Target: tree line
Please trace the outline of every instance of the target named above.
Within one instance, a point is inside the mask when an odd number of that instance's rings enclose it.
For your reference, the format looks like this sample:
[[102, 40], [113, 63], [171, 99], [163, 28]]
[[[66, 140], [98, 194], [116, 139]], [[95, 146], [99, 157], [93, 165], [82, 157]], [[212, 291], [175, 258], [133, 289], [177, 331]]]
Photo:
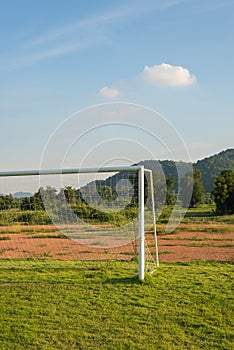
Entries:
[[[21, 211], [41, 211], [57, 205], [57, 210], [62, 211], [68, 205], [78, 216], [95, 218], [112, 215], [103, 213], [102, 206], [109, 207], [109, 208], [119, 206], [124, 208], [119, 212], [127, 217], [137, 216], [138, 196], [138, 178], [135, 174], [128, 177], [133, 191], [130, 202], [125, 205], [124, 198], [126, 191], [131, 189], [123, 188], [116, 191], [116, 180], [113, 186], [110, 181], [101, 180], [96, 183], [86, 185], [81, 189], [76, 189], [70, 186], [67, 186], [59, 191], [52, 187], [41, 188], [30, 197], [16, 198], [11, 194], [4, 195], [0, 195], [0, 211], [12, 209], [17, 209]], [[234, 213], [234, 172], [231, 170], [224, 170], [216, 177], [212, 193], [212, 197], [216, 205], [216, 212], [221, 215]], [[192, 208], [204, 203], [206, 199], [205, 193], [201, 181], [201, 172], [194, 168], [192, 173], [188, 172], [181, 180], [179, 190], [179, 198], [183, 206]], [[154, 192], [156, 209], [160, 209], [164, 204], [169, 205], [174, 205], [178, 195], [174, 189], [175, 178], [164, 178], [161, 173], [157, 171], [153, 171]], [[145, 203], [147, 203], [147, 197], [149, 194], [149, 183], [145, 177]], [[191, 191], [192, 186], [192, 196], [188, 195]]]

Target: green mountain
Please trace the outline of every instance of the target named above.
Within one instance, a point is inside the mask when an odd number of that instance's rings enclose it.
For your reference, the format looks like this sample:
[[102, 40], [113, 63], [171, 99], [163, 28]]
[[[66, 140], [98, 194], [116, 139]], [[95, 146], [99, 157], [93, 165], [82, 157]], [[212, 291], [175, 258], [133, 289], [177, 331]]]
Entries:
[[211, 192], [213, 189], [215, 179], [218, 174], [222, 171], [228, 169], [232, 169], [234, 172], [234, 149], [228, 149], [219, 153], [204, 159], [200, 160], [193, 164], [194, 167], [200, 171], [202, 175], [201, 179], [205, 190], [207, 192]]
[[178, 188], [178, 174], [179, 172], [181, 178], [189, 171], [191, 170], [191, 164], [182, 161], [176, 162], [169, 160], [164, 160], [160, 161], [154, 160], [147, 160], [137, 163], [140, 165], [144, 165], [145, 168], [153, 170], [160, 171], [164, 174], [165, 178], [169, 179], [174, 178], [175, 182], [173, 187], [176, 192]]
[[[160, 172], [164, 174], [165, 178], [169, 179], [174, 178], [175, 182], [173, 188], [177, 193], [178, 187], [178, 173], [180, 174], [180, 178], [184, 177], [187, 172], [191, 170], [191, 165], [197, 169], [201, 172], [201, 180], [205, 191], [210, 193], [213, 189], [216, 176], [222, 171], [228, 169], [232, 169], [234, 172], [234, 149], [228, 149], [219, 153], [203, 159], [191, 164], [192, 163], [181, 162], [183, 161], [176, 162], [169, 160], [145, 160], [138, 163], [140, 165], [144, 165], [145, 168]], [[104, 180], [94, 181], [83, 187], [82, 191], [91, 193], [95, 192], [93, 188], [103, 191], [102, 187], [107, 186], [115, 190], [117, 185], [120, 180], [129, 180], [133, 173], [119, 173]]]
[[[205, 192], [211, 192], [213, 189], [215, 179], [218, 174], [223, 170], [230, 169], [234, 170], [234, 149], [228, 149], [219, 153], [203, 159], [196, 162], [192, 164], [194, 168], [199, 169], [202, 175], [201, 179]], [[156, 160], [146, 160], [139, 163], [141, 165], [143, 165], [147, 168], [153, 170], [160, 170], [164, 172], [166, 178], [174, 178], [175, 182], [174, 189], [177, 190], [178, 186], [178, 180], [177, 169], [181, 172], [181, 176], [183, 176], [187, 168], [187, 172], [190, 168], [190, 164], [183, 162], [176, 162], [169, 160], [158, 161]]]

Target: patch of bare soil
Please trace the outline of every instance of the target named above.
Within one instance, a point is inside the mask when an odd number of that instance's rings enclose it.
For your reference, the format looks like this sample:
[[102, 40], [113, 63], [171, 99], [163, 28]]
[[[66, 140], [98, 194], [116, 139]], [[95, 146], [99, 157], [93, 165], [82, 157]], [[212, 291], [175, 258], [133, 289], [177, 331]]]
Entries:
[[[60, 232], [55, 230], [54, 226], [42, 226], [41, 233], [38, 225], [35, 232], [35, 227], [27, 226], [15, 227], [5, 227], [0, 229], [0, 258], [46, 258], [63, 259], [86, 260], [104, 260], [111, 259], [128, 260], [133, 258], [136, 252], [137, 247], [135, 241], [119, 247], [104, 249], [100, 247], [93, 247], [80, 244], [68, 238], [61, 238]], [[185, 226], [182, 231], [179, 228], [175, 234], [162, 234], [158, 236], [158, 242], [160, 262], [186, 262], [199, 260], [208, 261], [218, 261], [223, 262], [227, 261], [234, 262], [234, 226], [231, 233], [229, 229], [227, 233], [193, 232], [185, 231]], [[153, 255], [154, 251], [153, 243], [154, 241], [152, 233], [146, 233], [146, 242]]]

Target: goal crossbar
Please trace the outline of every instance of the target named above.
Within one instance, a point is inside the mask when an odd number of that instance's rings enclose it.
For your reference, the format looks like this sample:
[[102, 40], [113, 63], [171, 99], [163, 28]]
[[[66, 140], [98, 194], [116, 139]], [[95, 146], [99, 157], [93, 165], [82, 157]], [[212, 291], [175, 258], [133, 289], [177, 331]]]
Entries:
[[54, 175], [69, 174], [88, 173], [92, 173], [121, 172], [127, 172], [131, 171], [133, 172], [138, 171], [140, 170], [142, 166], [132, 165], [134, 166], [128, 166], [110, 167], [88, 168], [82, 168], [60, 169], [54, 169], [32, 170], [14, 171], [10, 171], [0, 172], [0, 177], [21, 176], [25, 176]]

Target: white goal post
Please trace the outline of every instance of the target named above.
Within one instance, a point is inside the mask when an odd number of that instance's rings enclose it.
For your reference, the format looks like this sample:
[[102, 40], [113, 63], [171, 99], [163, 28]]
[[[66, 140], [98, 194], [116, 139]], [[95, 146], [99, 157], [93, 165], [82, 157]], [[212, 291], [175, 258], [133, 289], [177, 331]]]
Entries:
[[55, 175], [65, 175], [80, 174], [103, 173], [133, 173], [138, 174], [138, 265], [138, 276], [140, 280], [144, 280], [145, 274], [145, 181], [145, 173], [149, 173], [149, 178], [151, 190], [150, 193], [151, 193], [152, 213], [153, 218], [152, 222], [154, 231], [154, 235], [156, 260], [156, 267], [160, 266], [159, 265], [158, 248], [157, 242], [156, 225], [156, 221], [154, 199], [153, 182], [152, 171], [143, 167], [145, 166], [139, 165], [134, 165], [130, 166], [103, 167], [97, 168], [84, 168], [62, 169], [34, 170], [10, 171], [0, 172], [0, 177], [19, 177], [32, 176]]

